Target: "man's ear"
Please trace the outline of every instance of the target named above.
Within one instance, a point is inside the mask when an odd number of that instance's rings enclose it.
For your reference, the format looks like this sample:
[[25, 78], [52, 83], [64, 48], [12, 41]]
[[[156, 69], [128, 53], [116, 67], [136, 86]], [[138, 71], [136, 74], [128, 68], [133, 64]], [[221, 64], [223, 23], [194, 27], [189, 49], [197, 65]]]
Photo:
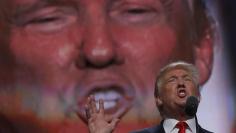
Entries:
[[196, 46], [195, 44], [195, 64], [199, 71], [200, 77], [199, 81], [200, 85], [203, 85], [209, 78], [211, 74], [213, 63], [213, 52], [214, 50], [213, 45], [214, 39], [213, 41], [212, 29], [207, 29], [209, 30], [206, 30], [204, 35], [200, 40]]
[[158, 96], [156, 97], [155, 98], [156, 106], [159, 107], [163, 105], [163, 102], [159, 96]]

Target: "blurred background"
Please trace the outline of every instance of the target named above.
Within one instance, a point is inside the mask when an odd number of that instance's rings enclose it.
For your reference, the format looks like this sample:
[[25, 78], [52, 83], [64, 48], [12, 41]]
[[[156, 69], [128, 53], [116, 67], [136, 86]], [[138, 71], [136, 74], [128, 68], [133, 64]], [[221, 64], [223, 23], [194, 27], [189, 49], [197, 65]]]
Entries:
[[211, 12], [217, 21], [217, 27], [219, 32], [217, 43], [215, 50], [215, 56], [214, 63], [213, 74], [211, 78], [208, 83], [203, 87], [208, 89], [203, 89], [202, 94], [202, 102], [199, 109], [198, 114], [200, 118], [199, 119], [200, 123], [205, 127], [210, 130], [217, 133], [230, 133], [228, 132], [235, 133], [236, 131], [236, 117], [235, 113], [236, 107], [236, 75], [236, 45], [235, 47], [236, 39], [235, 35], [236, 29], [236, 0], [207, 0], [208, 6]]
[[236, 31], [236, 10], [235, 5], [236, 7], [236, 1], [234, 0], [223, 0], [225, 1], [221, 1], [220, 6], [221, 4], [222, 12], [219, 14], [221, 14], [223, 27], [224, 29], [224, 42], [227, 46], [227, 51], [228, 51], [227, 55], [229, 60], [230, 66], [230, 70], [231, 72], [229, 74], [231, 81], [231, 91], [233, 96], [232, 99], [234, 107], [233, 106], [230, 113], [234, 122], [234, 127], [232, 131], [232, 133], [235, 133], [236, 131], [236, 114], [235, 116], [236, 100], [236, 68], [236, 48], [235, 43], [236, 45], [236, 39], [235, 35]]

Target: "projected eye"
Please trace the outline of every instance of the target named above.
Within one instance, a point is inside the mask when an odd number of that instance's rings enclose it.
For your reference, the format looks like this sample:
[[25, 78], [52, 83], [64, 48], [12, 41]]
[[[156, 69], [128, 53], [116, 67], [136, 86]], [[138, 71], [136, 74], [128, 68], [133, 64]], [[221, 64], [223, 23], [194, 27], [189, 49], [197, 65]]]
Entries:
[[28, 24], [47, 24], [55, 22], [60, 21], [61, 18], [57, 17], [46, 17], [44, 18], [36, 18], [28, 22]]
[[36, 11], [24, 14], [18, 18], [18, 19], [20, 23], [19, 25], [31, 30], [35, 31], [44, 32], [52, 32], [60, 30], [64, 28], [77, 20], [77, 17], [76, 12], [70, 9], [66, 8], [52, 7], [54, 8], [47, 7], [46, 8], [40, 9]]
[[33, 29], [33, 30], [49, 32], [50, 31], [56, 31], [61, 29], [65, 26], [66, 26], [68, 22], [67, 18], [62, 15], [63, 16], [59, 16], [45, 17], [38, 17], [34, 18], [31, 20], [27, 22], [26, 26], [29, 28]]
[[69, 15], [61, 13], [60, 14], [48, 16], [44, 16], [36, 17], [32, 19], [27, 22], [26, 26], [34, 30], [48, 32], [57, 31], [65, 27], [70, 24], [74, 21], [75, 21], [75, 17], [73, 17]]
[[152, 6], [144, 6], [128, 5], [129, 6], [124, 6], [117, 8], [111, 12], [111, 16], [114, 20], [125, 23], [135, 23], [133, 24], [139, 23], [143, 23], [150, 22], [154, 20], [157, 20], [158, 18], [159, 13], [156, 9], [151, 7]]

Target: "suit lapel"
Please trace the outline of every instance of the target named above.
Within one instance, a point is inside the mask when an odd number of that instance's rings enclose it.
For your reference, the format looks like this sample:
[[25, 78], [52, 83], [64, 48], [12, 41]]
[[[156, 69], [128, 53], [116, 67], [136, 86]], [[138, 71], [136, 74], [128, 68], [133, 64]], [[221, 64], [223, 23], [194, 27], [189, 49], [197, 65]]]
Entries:
[[159, 126], [156, 126], [155, 130], [152, 132], [150, 133], [165, 133], [163, 125], [164, 120], [162, 120]]

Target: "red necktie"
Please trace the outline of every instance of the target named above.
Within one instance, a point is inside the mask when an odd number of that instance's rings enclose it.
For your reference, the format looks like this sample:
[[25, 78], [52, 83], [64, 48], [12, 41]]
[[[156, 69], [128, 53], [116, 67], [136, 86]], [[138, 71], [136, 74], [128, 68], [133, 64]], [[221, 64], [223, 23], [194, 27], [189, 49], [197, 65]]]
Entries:
[[185, 132], [186, 130], [186, 129], [188, 126], [186, 122], [178, 122], [176, 125], [176, 126], [179, 130], [178, 133], [187, 133]]

